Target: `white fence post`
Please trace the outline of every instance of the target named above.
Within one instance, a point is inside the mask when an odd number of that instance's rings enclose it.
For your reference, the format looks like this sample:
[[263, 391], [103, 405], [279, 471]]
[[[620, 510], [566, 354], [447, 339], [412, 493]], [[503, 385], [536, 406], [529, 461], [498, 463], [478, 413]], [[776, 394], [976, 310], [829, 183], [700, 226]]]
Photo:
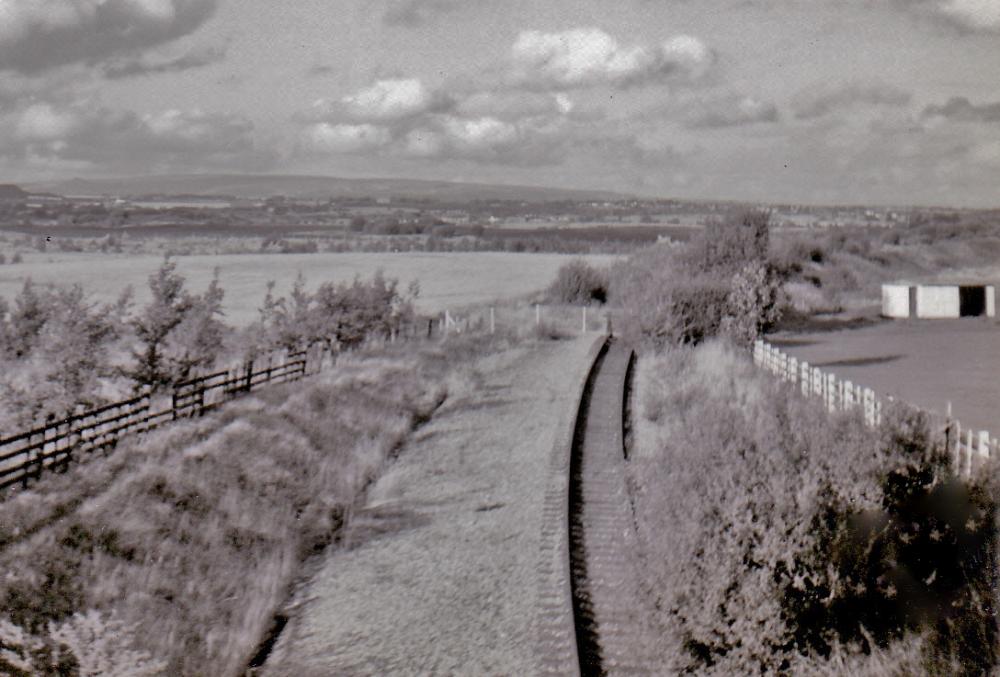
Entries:
[[801, 383], [801, 391], [804, 396], [808, 396], [811, 390], [811, 384], [810, 379], [811, 371], [809, 363], [803, 360], [800, 367], [801, 375], [800, 379]]
[[966, 456], [966, 462], [965, 475], [967, 478], [971, 477], [972, 472], [973, 438], [973, 434], [971, 429], [969, 429], [966, 434], [966, 442], [965, 446]]
[[587, 333], [587, 307], [585, 304], [582, 309], [582, 333]]
[[990, 454], [989, 448], [990, 438], [990, 433], [987, 431], [980, 431], [979, 436], [979, 449], [978, 449], [980, 457], [985, 458], [989, 458]]

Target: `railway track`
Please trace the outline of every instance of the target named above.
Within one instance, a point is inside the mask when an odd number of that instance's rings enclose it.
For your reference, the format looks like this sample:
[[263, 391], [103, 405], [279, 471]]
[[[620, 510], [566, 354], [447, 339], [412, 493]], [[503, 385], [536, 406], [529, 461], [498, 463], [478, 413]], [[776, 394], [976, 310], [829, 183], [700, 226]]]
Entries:
[[634, 354], [611, 338], [595, 359], [582, 394], [570, 453], [568, 505], [569, 573], [579, 670], [581, 676], [654, 674], [656, 670], [649, 652], [650, 635], [645, 629], [646, 617], [643, 596], [639, 587], [633, 515], [625, 478], [627, 413], [629, 386]]

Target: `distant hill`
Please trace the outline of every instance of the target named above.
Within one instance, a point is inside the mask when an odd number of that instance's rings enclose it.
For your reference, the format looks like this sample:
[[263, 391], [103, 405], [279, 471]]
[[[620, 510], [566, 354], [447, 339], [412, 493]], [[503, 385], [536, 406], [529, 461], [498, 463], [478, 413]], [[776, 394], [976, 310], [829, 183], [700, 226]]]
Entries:
[[0, 200], [7, 199], [14, 200], [27, 198], [26, 197], [30, 194], [23, 190], [18, 186], [13, 184], [0, 184]]
[[105, 179], [77, 179], [30, 184], [29, 189], [36, 192], [50, 192], [66, 195], [112, 195], [122, 197], [148, 195], [229, 196], [243, 198], [264, 198], [276, 195], [312, 199], [364, 197], [379, 198], [430, 198], [438, 200], [461, 202], [495, 199], [518, 200], [533, 202], [564, 200], [612, 200], [629, 197], [622, 194], [605, 191], [574, 190], [531, 186], [520, 186], [405, 179], [351, 179], [301, 175], [166, 175]]

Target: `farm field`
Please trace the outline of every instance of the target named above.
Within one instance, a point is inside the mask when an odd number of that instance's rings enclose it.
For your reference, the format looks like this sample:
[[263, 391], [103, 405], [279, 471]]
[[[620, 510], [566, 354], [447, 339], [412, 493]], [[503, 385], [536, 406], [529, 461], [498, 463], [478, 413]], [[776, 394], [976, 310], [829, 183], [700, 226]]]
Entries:
[[[277, 295], [286, 295], [299, 272], [304, 275], [309, 289], [325, 281], [349, 281], [358, 275], [366, 279], [381, 268], [389, 278], [398, 278], [402, 292], [413, 279], [421, 286], [416, 310], [425, 313], [436, 313], [445, 309], [488, 302], [499, 298], [510, 299], [543, 289], [553, 280], [559, 267], [575, 257], [571, 255], [487, 252], [463, 253], [426, 253], [243, 254], [227, 256], [177, 256], [178, 271], [187, 278], [188, 289], [199, 294], [209, 283], [215, 268], [219, 268], [220, 282], [226, 293], [223, 304], [226, 322], [235, 326], [244, 326], [255, 320], [269, 280], [275, 280]], [[23, 264], [0, 267], [0, 295], [9, 299], [17, 294], [27, 277], [40, 284], [81, 284], [94, 301], [112, 301], [130, 284], [135, 290], [135, 302], [140, 305], [148, 301], [147, 277], [162, 263], [162, 257], [76, 253], [43, 254], [26, 254]], [[593, 265], [609, 265], [616, 257], [603, 255], [583, 256]]]
[[927, 409], [945, 413], [948, 401], [952, 403], [954, 416], [964, 425], [997, 433], [1000, 429], [1000, 322], [978, 318], [967, 318], [959, 320], [938, 320], [886, 322], [857, 329], [823, 332], [791, 333], [781, 332], [768, 337], [769, 341], [792, 356], [844, 378]]

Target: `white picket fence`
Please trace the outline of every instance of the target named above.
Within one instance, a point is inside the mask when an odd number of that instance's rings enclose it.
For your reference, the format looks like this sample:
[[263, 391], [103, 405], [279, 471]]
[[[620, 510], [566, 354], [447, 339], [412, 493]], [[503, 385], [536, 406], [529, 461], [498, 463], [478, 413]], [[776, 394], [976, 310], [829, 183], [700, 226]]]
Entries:
[[[755, 364], [801, 390], [803, 395], [820, 398], [831, 412], [861, 409], [865, 423], [871, 427], [881, 424], [884, 403], [894, 403], [892, 396], [886, 396], [884, 400], [870, 388], [844, 380], [785, 353], [765, 341], [757, 340], [754, 346], [753, 357]], [[985, 460], [1000, 454], [1000, 441], [987, 431], [977, 431], [963, 428], [958, 420], [948, 415], [943, 416], [937, 412], [923, 410], [932, 422], [934, 434], [940, 437], [943, 443], [952, 455], [955, 470], [969, 477], [975, 464], [982, 464]]]

